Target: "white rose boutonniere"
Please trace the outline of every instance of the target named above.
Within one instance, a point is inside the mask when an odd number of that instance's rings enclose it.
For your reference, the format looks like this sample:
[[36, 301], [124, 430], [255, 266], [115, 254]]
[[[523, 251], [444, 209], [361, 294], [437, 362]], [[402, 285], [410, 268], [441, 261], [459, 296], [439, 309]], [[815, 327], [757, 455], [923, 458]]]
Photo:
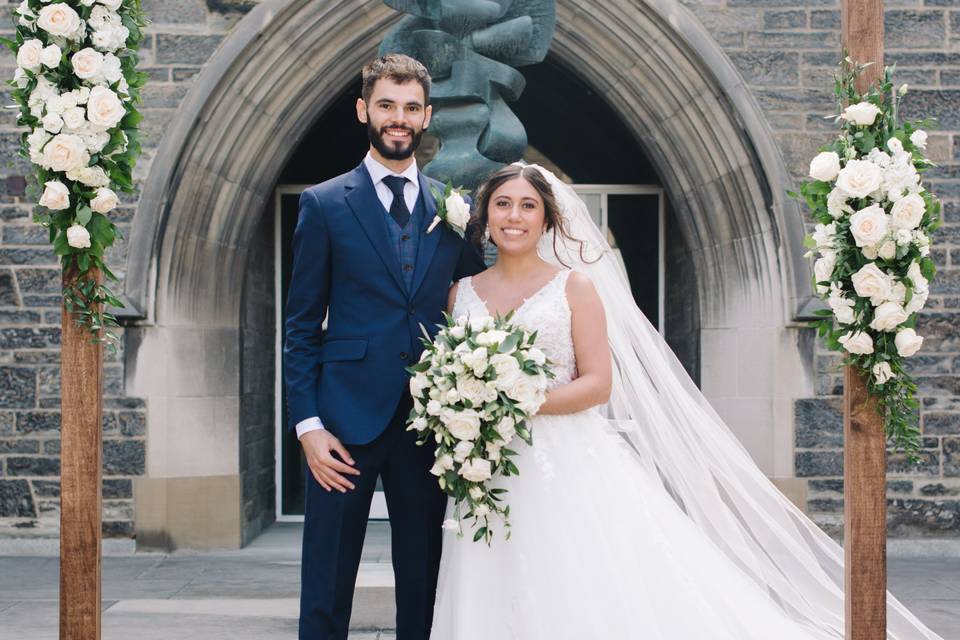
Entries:
[[442, 221], [463, 239], [467, 225], [470, 219], [470, 210], [463, 196], [470, 192], [462, 188], [453, 188], [452, 184], [448, 182], [443, 193], [432, 187], [431, 191], [436, 201], [436, 214], [427, 231], [429, 234]]

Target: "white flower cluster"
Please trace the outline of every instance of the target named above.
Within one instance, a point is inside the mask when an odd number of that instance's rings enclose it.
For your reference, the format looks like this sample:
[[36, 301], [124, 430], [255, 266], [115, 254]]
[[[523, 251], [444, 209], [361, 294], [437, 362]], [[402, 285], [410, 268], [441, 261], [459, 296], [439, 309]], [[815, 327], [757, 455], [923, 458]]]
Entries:
[[545, 400], [547, 381], [551, 375], [546, 355], [534, 345], [534, 336], [505, 318], [470, 318], [462, 317], [442, 328], [432, 343], [427, 342], [419, 363], [411, 368], [410, 391], [414, 405], [409, 430], [417, 431], [421, 443], [436, 442], [435, 464], [430, 472], [439, 477], [440, 486], [455, 497], [466, 496], [470, 516], [485, 519], [491, 514], [506, 515], [496, 495], [486, 483], [499, 474], [508, 475], [516, 472], [508, 447], [517, 436], [530, 443], [530, 433], [525, 422], [537, 412]]
[[[828, 303], [838, 324], [851, 326], [838, 340], [850, 354], [872, 354], [876, 345], [866, 326], [876, 332], [894, 332], [898, 355], [908, 357], [918, 352], [923, 340], [913, 329], [904, 326], [913, 314], [923, 308], [929, 294], [929, 284], [916, 257], [904, 262], [909, 254], [924, 259], [930, 253], [930, 239], [921, 227], [927, 207], [913, 155], [898, 137], [890, 137], [884, 149], [874, 147], [864, 156], [851, 144], [842, 156], [834, 151], [822, 151], [810, 162], [809, 177], [827, 184], [820, 193], [827, 193], [826, 210], [833, 222], [817, 224], [811, 240], [818, 256], [813, 266], [817, 291]], [[882, 111], [869, 101], [848, 106], [839, 117], [858, 126], [871, 126]], [[840, 277], [835, 275], [841, 258], [851, 264], [849, 251], [859, 251], [862, 256], [856, 260], [855, 270], [848, 278], [853, 291], [845, 290]], [[880, 362], [873, 369], [876, 384], [884, 384], [893, 374], [888, 362]], [[926, 147], [927, 133], [916, 129], [909, 138], [911, 144], [920, 151]], [[856, 304], [858, 298], [870, 300], [868, 315]]]
[[[80, 0], [80, 4], [92, 8], [85, 22], [73, 7], [64, 2], [48, 3], [35, 12], [27, 0], [23, 1], [16, 10], [19, 24], [38, 36], [24, 41], [17, 51], [17, 66], [14, 79], [20, 89], [26, 88], [35, 82], [27, 100], [30, 115], [41, 123], [27, 136], [29, 155], [32, 162], [52, 172], [62, 173], [66, 179], [97, 190], [89, 205], [93, 211], [106, 214], [119, 205], [118, 197], [109, 187], [111, 180], [104, 168], [91, 162], [91, 157], [101, 152], [111, 141], [111, 131], [117, 127], [128, 112], [129, 89], [117, 51], [125, 47], [130, 34], [119, 13], [122, 0]], [[71, 191], [60, 179], [47, 181], [39, 204], [53, 211], [71, 208]], [[83, 224], [74, 224], [68, 231], [68, 243], [75, 248], [90, 247], [90, 236]], [[70, 72], [78, 81], [79, 88], [64, 92], [55, 80]], [[121, 132], [122, 142], [110, 154], [125, 153], [128, 141], [126, 135]]]

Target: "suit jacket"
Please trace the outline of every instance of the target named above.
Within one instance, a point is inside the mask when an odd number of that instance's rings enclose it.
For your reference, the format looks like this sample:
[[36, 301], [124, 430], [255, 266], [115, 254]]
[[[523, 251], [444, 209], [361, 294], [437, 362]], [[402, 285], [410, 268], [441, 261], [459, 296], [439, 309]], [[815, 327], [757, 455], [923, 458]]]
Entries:
[[[384, 222], [385, 212], [363, 162], [352, 171], [304, 190], [299, 201], [299, 216], [293, 239], [293, 268], [286, 307], [284, 363], [289, 429], [310, 416], [319, 416], [325, 427], [346, 444], [366, 444], [383, 432], [408, 386], [406, 367], [416, 362], [422, 352], [421, 323], [433, 337], [445, 311], [449, 287], [454, 280], [482, 271], [486, 267], [477, 249], [442, 223], [427, 235], [426, 229], [435, 216], [436, 204], [429, 187], [443, 188], [443, 184], [419, 173], [420, 191], [426, 210], [419, 238], [412, 288], [405, 287], [396, 251], [390, 244]], [[327, 332], [320, 328], [329, 310]]]

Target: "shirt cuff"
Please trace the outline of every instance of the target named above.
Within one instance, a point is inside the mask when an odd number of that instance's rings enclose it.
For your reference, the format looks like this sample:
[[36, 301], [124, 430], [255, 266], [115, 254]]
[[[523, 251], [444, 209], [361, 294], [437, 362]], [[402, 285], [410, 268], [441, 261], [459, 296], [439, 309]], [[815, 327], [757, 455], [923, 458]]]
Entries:
[[295, 428], [298, 440], [306, 433], [312, 431], [320, 429], [324, 429], [323, 425], [319, 417], [310, 417], [296, 424]]

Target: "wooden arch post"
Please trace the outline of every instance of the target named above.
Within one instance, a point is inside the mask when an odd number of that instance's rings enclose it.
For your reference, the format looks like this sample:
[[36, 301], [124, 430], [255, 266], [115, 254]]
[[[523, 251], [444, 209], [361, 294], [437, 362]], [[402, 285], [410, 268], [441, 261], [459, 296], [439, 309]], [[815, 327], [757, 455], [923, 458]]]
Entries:
[[[845, 640], [886, 640], [886, 442], [885, 427], [875, 399], [868, 394], [865, 382], [853, 367], [847, 366], [844, 375], [844, 541], [845, 563]], [[883, 77], [884, 55], [884, 13], [882, 0], [842, 0], [842, 43], [854, 63], [873, 62], [856, 81], [857, 90], [862, 93]]]

